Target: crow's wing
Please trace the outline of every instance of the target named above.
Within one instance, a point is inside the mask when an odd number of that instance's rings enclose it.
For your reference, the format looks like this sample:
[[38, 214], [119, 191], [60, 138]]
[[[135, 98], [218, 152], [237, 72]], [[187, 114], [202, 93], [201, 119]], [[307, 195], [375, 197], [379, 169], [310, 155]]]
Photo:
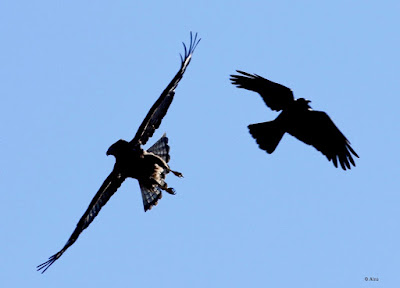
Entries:
[[75, 242], [83, 230], [87, 228], [97, 215], [101, 209], [107, 202], [110, 198], [117, 190], [121, 185], [126, 178], [121, 175], [114, 169], [106, 179], [95, 196], [94, 197], [89, 205], [89, 206], [79, 221], [75, 229], [67, 242], [63, 248], [58, 252], [49, 258], [49, 260], [37, 266], [37, 271], [43, 270], [42, 273], [43, 273]]
[[309, 110], [293, 121], [287, 129], [290, 134], [305, 143], [313, 146], [327, 157], [329, 161], [332, 161], [335, 167], [338, 167], [338, 161], [344, 170], [351, 169], [350, 163], [354, 166], [356, 166], [351, 154], [359, 157], [350, 145], [350, 143], [336, 126], [331, 119], [325, 112]]
[[236, 71], [243, 75], [231, 75], [230, 81], [239, 88], [250, 90], [259, 93], [268, 107], [275, 111], [279, 111], [285, 109], [290, 103], [294, 101], [292, 90], [289, 88], [280, 84], [273, 82], [262, 77], [256, 74], [253, 75], [239, 70]]
[[169, 107], [172, 102], [175, 92], [175, 90], [179, 82], [182, 78], [185, 71], [191, 60], [192, 55], [197, 45], [201, 39], [197, 39], [197, 32], [194, 37], [194, 39], [191, 32], [190, 35], [190, 45], [188, 50], [183, 42], [184, 50], [184, 59], [181, 54], [181, 67], [180, 69], [172, 80], [162, 93], [161, 95], [153, 105], [142, 123], [139, 128], [134, 138], [130, 142], [131, 144], [136, 145], [145, 145], [149, 138], [153, 135], [155, 131], [160, 125], [163, 118], [166, 114]]

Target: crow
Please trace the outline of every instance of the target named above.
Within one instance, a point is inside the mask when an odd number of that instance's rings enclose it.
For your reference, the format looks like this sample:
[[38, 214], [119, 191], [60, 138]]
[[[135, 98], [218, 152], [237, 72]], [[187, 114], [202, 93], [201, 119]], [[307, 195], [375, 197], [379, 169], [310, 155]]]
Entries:
[[267, 122], [252, 124], [248, 126], [250, 134], [256, 141], [261, 149], [270, 154], [275, 150], [282, 137], [286, 132], [303, 142], [314, 147], [327, 157], [328, 160], [333, 162], [334, 166], [338, 168], [338, 161], [343, 170], [351, 169], [351, 165], [356, 166], [354, 161], [352, 155], [359, 157], [350, 145], [350, 143], [325, 112], [312, 110], [308, 103], [312, 102], [303, 98], [294, 99], [293, 93], [291, 89], [280, 84], [271, 81], [256, 74], [253, 75], [242, 71], [237, 70], [241, 75], [230, 75], [232, 84], [238, 87], [259, 93], [268, 107], [275, 111], [282, 111], [275, 120]]
[[130, 177], [138, 180], [142, 196], [145, 212], [157, 204], [162, 195], [162, 190], [174, 195], [175, 193], [174, 189], [169, 187], [165, 181], [166, 174], [170, 172], [179, 177], [184, 177], [181, 173], [170, 169], [168, 162], [170, 157], [169, 152], [168, 139], [165, 134], [151, 147], [147, 151], [141, 148], [153, 134], [160, 125], [163, 118], [166, 114], [175, 94], [175, 90], [185, 71], [191, 60], [192, 55], [201, 38], [197, 39], [197, 32], [193, 38], [192, 33], [190, 33], [190, 44], [188, 50], [184, 42], [184, 59], [181, 55], [181, 67], [175, 76], [158, 99], [153, 105], [142, 123], [133, 139], [129, 142], [123, 140], [119, 140], [110, 146], [106, 154], [115, 156], [116, 160], [113, 170], [106, 179], [92, 200], [87, 209], [77, 224], [75, 229], [63, 248], [58, 252], [49, 258], [49, 260], [37, 266], [37, 270], [43, 273], [72, 245], [74, 244], [83, 230], [87, 228], [98, 214], [102, 208], [121, 185], [126, 178]]

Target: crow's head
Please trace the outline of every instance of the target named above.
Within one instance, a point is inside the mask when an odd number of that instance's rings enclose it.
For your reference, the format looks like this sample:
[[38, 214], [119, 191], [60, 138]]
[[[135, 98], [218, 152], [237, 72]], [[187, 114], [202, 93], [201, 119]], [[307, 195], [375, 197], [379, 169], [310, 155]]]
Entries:
[[296, 102], [299, 108], [300, 106], [301, 108], [307, 110], [312, 108], [308, 104], [312, 102], [311, 101], [304, 98], [300, 98], [296, 100]]

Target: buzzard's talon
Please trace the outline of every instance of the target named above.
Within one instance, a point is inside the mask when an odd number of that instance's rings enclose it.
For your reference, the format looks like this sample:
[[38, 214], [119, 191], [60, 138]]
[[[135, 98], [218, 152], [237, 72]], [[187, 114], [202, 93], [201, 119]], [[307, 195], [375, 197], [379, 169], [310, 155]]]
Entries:
[[172, 195], [176, 195], [175, 189], [173, 188], [166, 188], [165, 191]]

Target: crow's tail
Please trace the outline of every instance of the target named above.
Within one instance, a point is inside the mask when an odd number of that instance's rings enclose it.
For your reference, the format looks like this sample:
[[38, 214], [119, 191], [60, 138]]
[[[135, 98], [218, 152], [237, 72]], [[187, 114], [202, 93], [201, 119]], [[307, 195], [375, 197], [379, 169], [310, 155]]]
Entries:
[[258, 144], [260, 148], [270, 154], [274, 151], [279, 143], [285, 132], [284, 128], [278, 123], [274, 120], [275, 121], [264, 122], [262, 123], [252, 124], [248, 126], [250, 134], [251, 134]]

